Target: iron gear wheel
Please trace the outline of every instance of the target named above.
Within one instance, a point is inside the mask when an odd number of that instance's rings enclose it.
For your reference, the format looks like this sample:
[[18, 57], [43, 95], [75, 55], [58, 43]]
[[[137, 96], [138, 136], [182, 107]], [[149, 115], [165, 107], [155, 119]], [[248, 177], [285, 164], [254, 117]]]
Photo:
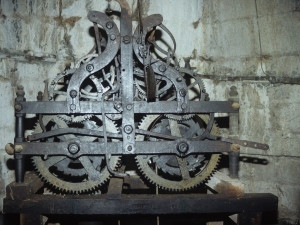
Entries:
[[[153, 162], [157, 164], [155, 165], [165, 173], [167, 173], [171, 175], [175, 175], [180, 176], [181, 174], [177, 159], [175, 155], [157, 155], [152, 158]], [[183, 121], [179, 121], [177, 122], [180, 133], [184, 134], [188, 134], [190, 130], [195, 130], [198, 135], [199, 135], [203, 132], [198, 123], [197, 124], [194, 120], [190, 119], [190, 120]], [[186, 157], [188, 169], [188, 171], [192, 171], [196, 169], [197, 167], [201, 165], [202, 161], [205, 159], [204, 155], [200, 154], [196, 154], [198, 155], [190, 155]], [[155, 126], [152, 131], [158, 133], [163, 134], [172, 135], [171, 132], [168, 119], [162, 119], [159, 123], [155, 124]], [[149, 138], [150, 141], [156, 141], [156, 138]], [[184, 136], [186, 137], [184, 138], [192, 138], [190, 137]]]
[[[57, 169], [56, 165], [66, 160], [65, 164], [70, 163], [68, 156], [53, 156], [44, 158], [40, 156], [33, 156], [32, 159], [35, 167], [37, 171], [44, 180], [52, 186], [57, 189], [63, 190], [64, 192], [78, 193], [95, 191], [96, 189], [108, 180], [111, 176], [106, 166], [93, 159], [95, 157], [83, 156], [79, 157], [78, 160], [82, 165], [82, 167], [87, 171], [83, 174], [82, 170], [75, 175], [84, 175], [78, 179], [71, 175], [74, 174], [74, 169], [68, 168], [70, 169], [62, 173]], [[56, 116], [50, 115], [46, 115], [48, 116], [43, 116], [42, 121], [45, 127], [55, 129], [68, 127], [68, 124]], [[58, 141], [75, 140], [79, 138], [72, 134], [67, 134], [52, 138], [48, 139], [48, 141]], [[120, 160], [120, 156], [111, 156], [110, 161], [110, 166], [112, 169], [116, 169]], [[42, 128], [38, 122], [34, 133], [38, 133], [42, 132]]]
[[[213, 172], [219, 161], [220, 154], [203, 154], [204, 159], [201, 157], [198, 159], [201, 160], [201, 164], [193, 169], [194, 170], [189, 170], [188, 161], [187, 157], [183, 158], [177, 156], [173, 156], [177, 159], [177, 164], [181, 172], [182, 169], [185, 170], [184, 175], [180, 174], [179, 177], [175, 172], [172, 176], [170, 173], [167, 173], [160, 168], [156, 174], [156, 167], [159, 167], [155, 162], [155, 158], [159, 156], [155, 155], [137, 155], [136, 160], [138, 167], [142, 173], [151, 183], [155, 184], [161, 188], [168, 190], [178, 191], [182, 191], [190, 189], [195, 187], [206, 180]], [[151, 130], [155, 129], [155, 125], [160, 123], [158, 122], [164, 118], [160, 115], [147, 115], [139, 125], [139, 129]], [[205, 125], [208, 123], [209, 117], [208, 115], [197, 115], [192, 118], [195, 122], [199, 123], [200, 128], [195, 132], [193, 136], [201, 135], [204, 130]], [[180, 135], [184, 136], [184, 129], [180, 129], [178, 127], [170, 131], [172, 135], [180, 133]], [[216, 124], [214, 124], [211, 131], [213, 135], [218, 135], [218, 128]], [[139, 141], [145, 141], [145, 136], [141, 135], [137, 135], [136, 140]], [[178, 121], [169, 120], [174, 124], [169, 126], [172, 127], [176, 122], [178, 125]], [[171, 169], [165, 166], [166, 170], [170, 170]], [[170, 162], [168, 161], [162, 160], [165, 162]], [[148, 141], [152, 141], [149, 138]]]

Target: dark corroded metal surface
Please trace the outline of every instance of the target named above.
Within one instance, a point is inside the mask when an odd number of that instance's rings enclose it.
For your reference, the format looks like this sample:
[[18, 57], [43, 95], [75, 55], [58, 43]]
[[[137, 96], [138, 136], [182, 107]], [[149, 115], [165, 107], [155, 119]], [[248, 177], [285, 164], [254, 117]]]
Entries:
[[183, 196], [179, 194], [169, 195], [170, 194], [154, 195], [123, 195], [122, 198], [111, 200], [106, 198], [106, 195], [86, 196], [64, 196], [54, 195], [48, 196], [40, 195], [24, 200], [18, 200], [4, 199], [4, 213], [23, 213], [46, 214], [86, 214], [90, 215], [94, 214], [117, 215], [150, 214], [158, 215], [161, 214], [178, 214], [195, 213], [199, 214], [206, 213], [224, 213], [228, 212], [233, 213], [245, 212], [250, 211], [250, 212], [271, 211], [277, 210], [277, 197], [271, 194], [247, 194], [238, 198], [228, 197], [224, 195], [216, 195], [194, 194]]

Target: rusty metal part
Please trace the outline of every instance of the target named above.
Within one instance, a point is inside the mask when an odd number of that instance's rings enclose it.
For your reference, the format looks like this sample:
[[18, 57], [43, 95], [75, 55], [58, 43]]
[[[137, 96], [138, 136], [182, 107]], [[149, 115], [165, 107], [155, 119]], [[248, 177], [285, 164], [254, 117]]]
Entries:
[[[152, 165], [149, 165], [149, 161], [152, 155], [145, 156], [141, 155], [136, 155], [136, 161], [140, 170], [147, 179], [152, 183], [157, 185], [161, 188], [165, 189], [178, 191], [190, 189], [198, 185], [206, 180], [213, 172], [218, 162], [220, 154], [211, 154], [206, 165], [201, 168], [196, 174], [193, 174], [193, 177], [188, 176], [185, 169], [182, 176], [182, 180], [179, 181], [175, 179], [171, 180], [167, 178], [161, 176], [156, 173]], [[143, 121], [140, 123], [139, 128], [147, 129], [151, 129], [153, 122], [157, 120], [159, 116], [155, 115], [150, 115], [145, 117]], [[144, 136], [137, 135], [137, 140], [140, 141], [144, 140]], [[215, 125], [213, 128], [212, 134], [217, 134], [217, 128]], [[179, 162], [182, 168], [185, 162], [185, 159], [182, 163], [182, 158]], [[207, 123], [208, 122], [208, 118], [204, 116], [203, 120]]]
[[[57, 176], [50, 168], [61, 162], [65, 160], [70, 160], [65, 156], [50, 156], [47, 160], [43, 160], [41, 156], [34, 156], [32, 159], [35, 166], [40, 175], [51, 185], [56, 188], [68, 192], [76, 193], [85, 192], [92, 190], [98, 187], [109, 179], [110, 175], [106, 167], [102, 168], [95, 168], [92, 162], [88, 156], [83, 156], [79, 158], [80, 161], [86, 171], [87, 177], [80, 182], [68, 182], [68, 180], [63, 180], [66, 178]], [[67, 124], [55, 116], [44, 116], [43, 119], [44, 124], [53, 123], [54, 121], [56, 129], [67, 127]], [[110, 166], [115, 169], [120, 159], [118, 156], [112, 156], [110, 162]], [[76, 137], [71, 134], [67, 134], [60, 137], [61, 141], [65, 141], [69, 139], [75, 139]], [[39, 133], [42, 131], [38, 123], [36, 127], [35, 133]], [[92, 140], [86, 139], [87, 142]], [[67, 174], [71, 173], [66, 171]], [[72, 173], [69, 175], [73, 175]]]
[[[15, 107], [16, 125], [15, 143], [6, 147], [7, 153], [15, 155], [17, 182], [22, 182], [24, 177], [24, 157], [28, 155], [33, 156], [34, 163], [40, 173], [45, 180], [59, 189], [77, 193], [92, 190], [105, 182], [111, 174], [121, 176], [126, 174], [114, 171], [121, 155], [137, 155], [138, 166], [150, 181], [165, 189], [184, 190], [196, 186], [210, 176], [218, 161], [219, 153], [226, 152], [230, 154], [232, 176], [237, 178], [238, 160], [238, 146], [267, 150], [269, 145], [236, 139], [234, 135], [226, 138], [215, 135], [214, 113], [228, 113], [234, 119], [236, 132], [239, 108], [237, 92], [233, 87], [229, 101], [209, 101], [201, 76], [195, 74], [189, 63], [189, 58], [185, 59], [185, 68], [180, 68], [179, 61], [175, 56], [176, 46], [175, 38], [163, 24], [163, 17], [157, 13], [141, 19], [141, 6], [138, 1], [139, 15], [137, 29], [132, 34], [132, 12], [126, 0], [117, 0], [121, 7], [120, 20], [120, 30], [111, 18], [104, 13], [93, 11], [88, 12], [88, 19], [93, 23], [95, 31], [95, 44], [88, 54], [80, 58], [74, 69], [67, 68], [56, 77], [50, 84], [48, 92], [46, 83], [44, 94], [39, 93], [37, 102], [26, 102], [24, 89], [21, 85], [17, 87]], [[24, 138], [24, 127], [25, 114], [39, 114], [39, 123], [34, 134], [28, 136], [27, 143]], [[157, 45], [155, 37], [157, 25], [161, 27], [170, 37], [174, 44], [173, 49], [164, 50]], [[166, 55], [166, 59], [154, 58], [153, 48]], [[102, 38], [97, 26], [102, 26], [107, 38]], [[79, 182], [73, 182], [72, 176], [87, 178]], [[118, 123], [119, 129], [110, 129], [110, 124]], [[69, 176], [69, 180], [60, 179], [60, 173]], [[141, 118], [146, 116], [139, 127], [137, 118]], [[158, 168], [160, 175], [156, 174], [153, 165]], [[73, 165], [81, 167], [76, 169]], [[55, 169], [58, 173], [52, 173]]]

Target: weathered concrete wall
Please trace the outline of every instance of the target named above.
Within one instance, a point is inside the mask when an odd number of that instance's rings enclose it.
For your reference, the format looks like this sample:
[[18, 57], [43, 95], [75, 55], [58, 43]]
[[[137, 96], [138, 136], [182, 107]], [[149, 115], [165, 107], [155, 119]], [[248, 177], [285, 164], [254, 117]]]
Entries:
[[[268, 152], [242, 148], [243, 155], [248, 161], [241, 161], [240, 179], [245, 183], [246, 192], [271, 192], [279, 197], [279, 217], [293, 224], [300, 216], [300, 154], [299, 147], [300, 129], [299, 97], [300, 86], [292, 83], [299, 82], [300, 72], [299, 66], [300, 44], [300, 35], [298, 31], [300, 27], [300, 4], [298, 0], [242, 0], [238, 1], [224, 0], [179, 0], [175, 1], [143, 0], [144, 16], [160, 12], [164, 17], [164, 23], [174, 35], [177, 41], [177, 58], [192, 57], [191, 63], [203, 77], [208, 91], [212, 100], [226, 100], [229, 88], [234, 84], [238, 89], [241, 104], [240, 119], [240, 138], [267, 143], [271, 146]], [[13, 101], [16, 84], [24, 84], [27, 100], [35, 100], [38, 91], [43, 89], [43, 80], [52, 78], [68, 64], [72, 64], [92, 48], [95, 39], [88, 32], [92, 26], [86, 17], [88, 10], [104, 11], [108, 3], [104, 0], [56, 0], [50, 1], [28, 0], [2, 1], [0, 20], [0, 97], [1, 101], [0, 114], [0, 157], [1, 163], [0, 196], [4, 197], [4, 186], [13, 180], [13, 171], [7, 168], [7, 156], [3, 150], [5, 144], [13, 141], [14, 133]], [[267, 160], [267, 164], [250, 162], [249, 157]], [[130, 5], [136, 10], [136, 0], [129, 0]], [[112, 9], [120, 9], [116, 3], [112, 2]], [[161, 36], [168, 42], [168, 35]]]

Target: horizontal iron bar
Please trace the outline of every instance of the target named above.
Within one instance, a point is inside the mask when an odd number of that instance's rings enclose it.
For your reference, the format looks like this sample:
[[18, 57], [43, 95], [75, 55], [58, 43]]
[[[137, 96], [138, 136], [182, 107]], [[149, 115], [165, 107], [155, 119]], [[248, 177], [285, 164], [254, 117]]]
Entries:
[[[28, 141], [32, 141], [55, 136], [67, 134], [78, 134], [90, 136], [99, 137], [103, 137], [103, 131], [99, 131], [87, 129], [77, 128], [59, 128], [61, 129], [57, 129], [41, 133], [38, 134], [28, 135], [27, 138]], [[113, 133], [107, 132], [107, 137], [114, 138], [122, 138], [122, 135], [120, 134]]]
[[[174, 141], [147, 141], [135, 142], [135, 148], [134, 152], [123, 152], [122, 147], [122, 142], [108, 142], [107, 145], [110, 154], [175, 154], [179, 155], [181, 154], [177, 151], [177, 147], [180, 142], [184, 140], [188, 145], [188, 150], [185, 155], [194, 154], [205, 153], [230, 152], [230, 144], [225, 142], [217, 141], [197, 141], [185, 139], [179, 139]], [[71, 141], [69, 142], [24, 142], [14, 144], [22, 151], [16, 154], [29, 155], [65, 155], [76, 158], [82, 155], [103, 155], [107, 152], [104, 146], [104, 143], [94, 142], [81, 142], [77, 143], [80, 149], [78, 153], [74, 154], [69, 153], [68, 148], [69, 144], [75, 143]]]
[[[25, 102], [17, 102], [22, 105], [22, 110], [17, 113], [32, 114], [68, 114], [68, 105], [66, 101], [62, 102], [40, 102], [29, 101]], [[149, 114], [159, 114], [170, 113], [177, 114], [178, 102], [176, 101], [146, 102], [143, 101], [133, 101], [134, 109], [134, 113]], [[234, 113], [239, 112], [232, 107], [232, 103], [228, 101], [190, 101], [190, 109], [188, 113], [228, 113]], [[102, 112], [100, 102], [95, 102], [83, 101], [80, 102], [81, 110], [80, 114], [101, 114]], [[114, 102], [106, 101], [104, 103], [105, 113], [114, 114], [121, 113], [114, 108]]]
[[127, 195], [123, 194], [121, 199], [107, 199], [105, 194], [101, 195], [90, 195], [72, 196], [68, 197], [63, 195], [31, 195], [24, 200], [4, 198], [3, 212], [8, 213], [46, 214], [84, 214], [91, 215], [95, 214], [106, 215], [125, 215], [150, 214], [154, 215], [173, 214], [186, 214], [195, 213], [199, 214], [214, 213], [230, 213], [251, 212], [276, 211], [278, 206], [278, 199], [275, 195], [267, 193], [256, 193], [254, 194], [246, 194], [237, 198], [219, 194], [214, 195], [202, 194], [190, 194], [186, 195], [180, 194], [140, 195]]

